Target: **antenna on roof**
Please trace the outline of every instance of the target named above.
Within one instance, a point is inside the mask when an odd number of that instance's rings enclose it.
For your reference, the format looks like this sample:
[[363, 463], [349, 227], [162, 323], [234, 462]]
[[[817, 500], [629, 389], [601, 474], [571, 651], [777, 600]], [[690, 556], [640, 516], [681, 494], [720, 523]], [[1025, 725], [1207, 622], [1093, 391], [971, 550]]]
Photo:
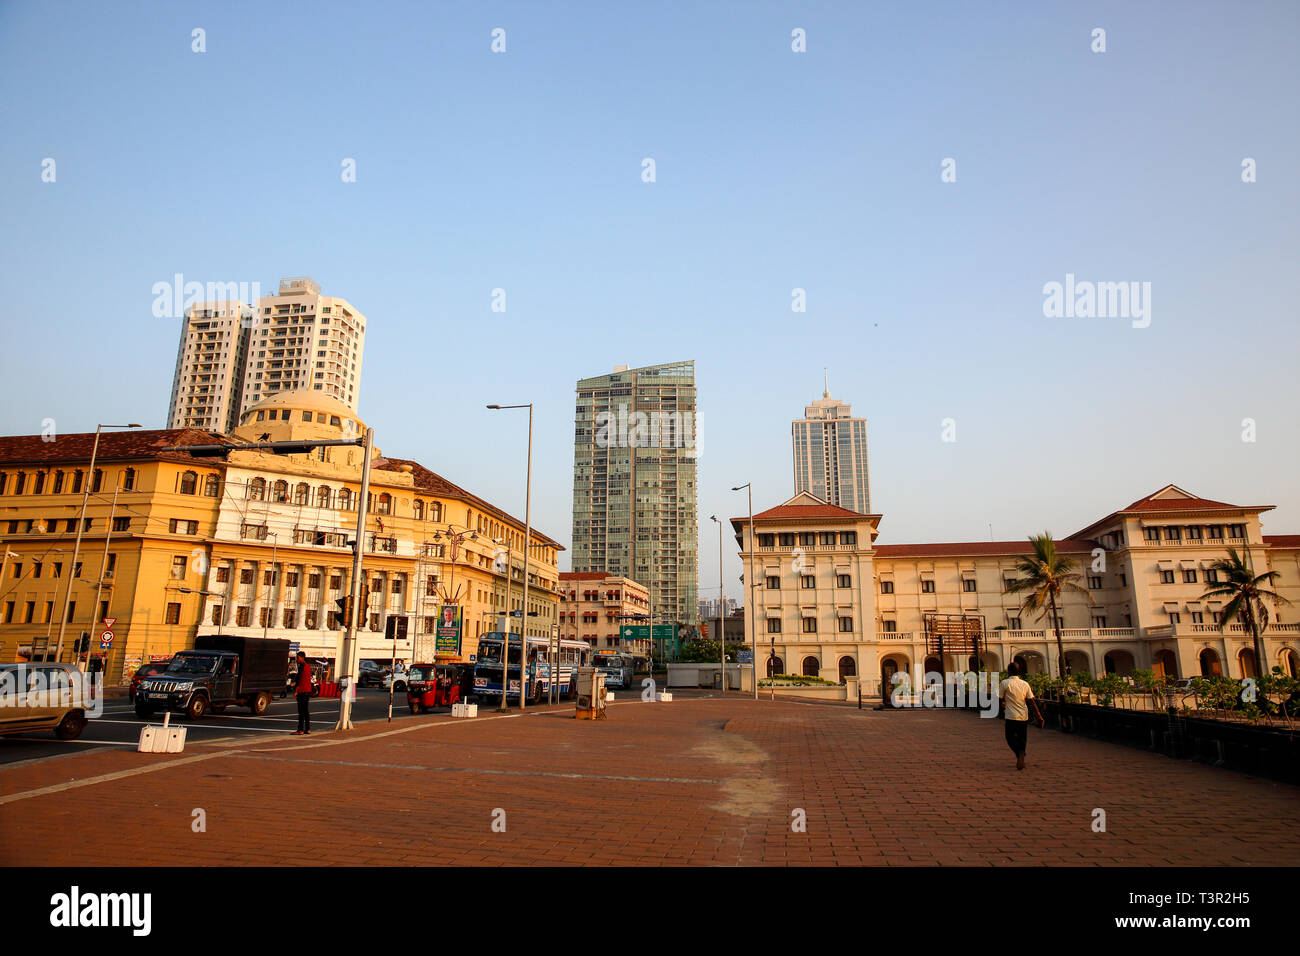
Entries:
[[824, 388], [823, 399], [830, 399], [829, 391], [828, 376], [828, 371], [826, 367], [824, 367]]

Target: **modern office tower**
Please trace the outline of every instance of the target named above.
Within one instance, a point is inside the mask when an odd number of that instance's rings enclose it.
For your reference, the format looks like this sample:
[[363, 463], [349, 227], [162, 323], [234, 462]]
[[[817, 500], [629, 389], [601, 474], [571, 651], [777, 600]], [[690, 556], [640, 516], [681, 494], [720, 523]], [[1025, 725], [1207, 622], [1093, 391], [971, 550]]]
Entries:
[[652, 618], [657, 622], [696, 622], [698, 589], [698, 543], [696, 435], [696, 389], [692, 360], [633, 369], [621, 365], [611, 374], [580, 380], [576, 385], [572, 571], [623, 575], [649, 588]]
[[248, 325], [253, 318], [254, 306], [236, 299], [195, 304], [187, 310], [181, 332], [168, 417], [168, 428], [196, 428], [229, 434], [238, 423], [247, 355]]
[[320, 285], [306, 276], [280, 280], [278, 295], [260, 298], [249, 331], [247, 364], [240, 403], [246, 406], [280, 391], [299, 389], [315, 390], [356, 410], [365, 338], [365, 318], [344, 299], [320, 295]]
[[805, 417], [792, 423], [794, 478], [794, 493], [808, 492], [834, 505], [861, 513], [870, 513], [869, 479], [866, 419], [852, 417], [850, 404], [830, 398], [828, 383], [821, 398], [805, 408]]
[[182, 328], [168, 418], [170, 428], [196, 427], [229, 434], [238, 423], [243, 409], [280, 391], [304, 389], [320, 392], [356, 411], [365, 335], [365, 318], [344, 299], [320, 295], [320, 286], [308, 277], [281, 279], [277, 296], [260, 297], [254, 305], [232, 300], [198, 303], [189, 308]]

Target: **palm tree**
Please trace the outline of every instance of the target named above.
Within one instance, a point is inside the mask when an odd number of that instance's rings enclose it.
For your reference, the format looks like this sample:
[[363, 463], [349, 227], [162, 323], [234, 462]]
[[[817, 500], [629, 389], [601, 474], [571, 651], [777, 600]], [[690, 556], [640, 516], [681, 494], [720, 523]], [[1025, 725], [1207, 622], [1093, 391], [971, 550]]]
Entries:
[[1081, 576], [1072, 560], [1057, 554], [1054, 540], [1049, 532], [1028, 538], [1034, 554], [1018, 558], [1017, 570], [1020, 577], [1006, 585], [1008, 592], [1026, 594], [1020, 611], [1036, 613], [1040, 617], [1050, 611], [1058, 650], [1058, 674], [1063, 680], [1067, 671], [1063, 647], [1057, 601], [1063, 592], [1073, 591], [1087, 596], [1089, 592], [1077, 583]]
[[1239, 619], [1252, 636], [1257, 674], [1264, 675], [1267, 671], [1262, 650], [1262, 634], [1269, 622], [1268, 599], [1284, 605], [1290, 602], [1264, 585], [1271, 585], [1281, 574], [1273, 570], [1255, 576], [1249, 561], [1248, 550], [1242, 556], [1233, 548], [1229, 548], [1227, 557], [1216, 560], [1208, 570], [1217, 573], [1220, 579], [1202, 594], [1202, 599], [1217, 597], [1231, 598], [1220, 614], [1218, 627], [1221, 632], [1233, 619]]

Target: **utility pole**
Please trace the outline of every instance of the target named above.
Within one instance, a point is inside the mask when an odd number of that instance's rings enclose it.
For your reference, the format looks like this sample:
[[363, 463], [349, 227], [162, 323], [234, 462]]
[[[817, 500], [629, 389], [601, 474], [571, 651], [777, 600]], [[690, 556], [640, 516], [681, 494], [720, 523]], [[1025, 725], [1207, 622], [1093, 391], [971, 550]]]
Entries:
[[351, 696], [354, 691], [354, 660], [357, 644], [357, 618], [360, 612], [360, 591], [362, 583], [364, 537], [367, 517], [374, 428], [367, 428], [365, 436], [361, 483], [354, 548], [351, 586], [350, 591], [350, 612], [340, 657], [341, 666], [340, 683], [346, 680], [347, 686], [342, 698], [336, 730], [353, 730], [351, 718]]

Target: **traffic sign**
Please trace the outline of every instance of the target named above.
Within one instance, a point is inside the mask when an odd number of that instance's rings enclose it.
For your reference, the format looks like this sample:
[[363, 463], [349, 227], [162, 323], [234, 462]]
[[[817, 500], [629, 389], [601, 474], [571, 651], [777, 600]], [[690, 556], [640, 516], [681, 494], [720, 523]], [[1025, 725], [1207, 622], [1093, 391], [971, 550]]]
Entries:
[[106, 630], [102, 632], [100, 640], [100, 649], [106, 649], [110, 648], [115, 634], [110, 630]]

